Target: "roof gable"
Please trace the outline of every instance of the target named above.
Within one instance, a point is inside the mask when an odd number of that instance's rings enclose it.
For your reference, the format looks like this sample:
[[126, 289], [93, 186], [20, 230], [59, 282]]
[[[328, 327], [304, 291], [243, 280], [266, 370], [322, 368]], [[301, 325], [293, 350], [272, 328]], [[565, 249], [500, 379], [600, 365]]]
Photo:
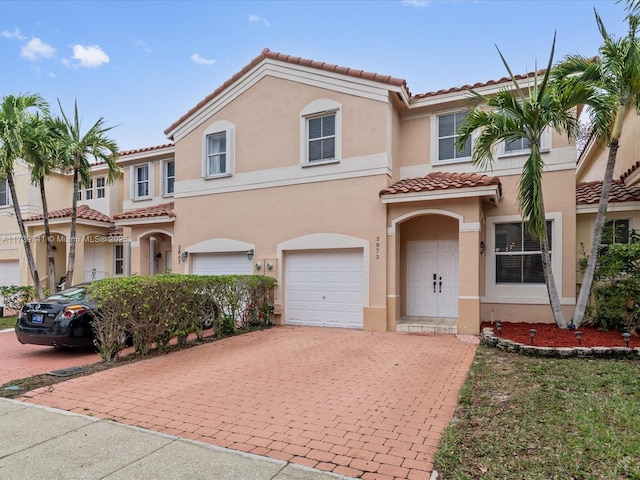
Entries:
[[163, 132], [174, 142], [195, 128], [245, 90], [267, 75], [331, 89], [357, 95], [370, 96], [382, 101], [388, 101], [388, 90], [399, 92], [408, 103], [410, 93], [404, 79], [302, 58], [275, 52], [265, 49], [258, 56], [196, 105]]

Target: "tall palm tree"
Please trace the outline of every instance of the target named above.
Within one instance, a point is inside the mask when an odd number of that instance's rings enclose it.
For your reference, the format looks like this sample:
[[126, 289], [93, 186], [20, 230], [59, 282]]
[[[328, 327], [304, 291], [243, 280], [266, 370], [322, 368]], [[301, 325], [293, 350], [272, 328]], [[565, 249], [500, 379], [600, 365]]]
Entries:
[[27, 94], [25, 95], [9, 95], [3, 98], [0, 108], [0, 176], [6, 179], [9, 186], [12, 201], [27, 260], [38, 298], [42, 299], [44, 295], [27, 232], [25, 227], [15, 186], [14, 175], [14, 167], [15, 161], [25, 156], [25, 141], [34, 125], [32, 117], [35, 110], [48, 114], [48, 106], [42, 97], [36, 94]]
[[36, 114], [31, 120], [31, 127], [24, 139], [25, 147], [24, 159], [31, 165], [31, 183], [39, 187], [43, 212], [44, 232], [47, 252], [48, 278], [48, 287], [51, 292], [55, 292], [58, 287], [55, 276], [55, 260], [49, 218], [48, 204], [46, 194], [45, 181], [55, 170], [61, 166], [55, 154], [55, 138], [50, 117], [43, 118]]
[[560, 89], [550, 78], [550, 74], [555, 47], [555, 35], [547, 68], [542, 79], [534, 75], [532, 87], [522, 88], [499, 49], [497, 49], [515, 88], [504, 88], [494, 95], [486, 97], [472, 90], [474, 105], [469, 111], [458, 131], [457, 145], [460, 149], [471, 137], [474, 132], [479, 131], [473, 143], [472, 154], [473, 164], [484, 169], [490, 168], [494, 163], [493, 152], [497, 144], [516, 139], [526, 139], [530, 145], [530, 153], [524, 164], [518, 187], [517, 200], [520, 213], [526, 221], [526, 228], [531, 237], [540, 242], [543, 272], [554, 320], [558, 327], [566, 329], [566, 321], [563, 314], [552, 269], [542, 187], [542, 178], [545, 165], [540, 153], [540, 140], [545, 130], [551, 128], [572, 138], [578, 132], [575, 105], [580, 103], [588, 91], [580, 88], [571, 89]]
[[73, 175], [73, 187], [70, 243], [65, 288], [71, 287], [75, 265], [77, 218], [77, 206], [78, 192], [80, 188], [88, 187], [91, 179], [90, 175], [92, 160], [105, 163], [108, 168], [107, 183], [112, 183], [119, 171], [117, 166], [118, 152], [118, 147], [116, 142], [106, 135], [113, 127], [105, 127], [104, 118], [100, 118], [83, 134], [81, 130], [81, 124], [76, 100], [74, 107], [74, 118], [70, 118], [66, 115], [59, 100], [58, 101], [62, 117], [54, 120], [54, 126], [57, 138], [57, 153], [63, 161], [65, 166]]
[[590, 116], [596, 141], [602, 144], [608, 143], [609, 152], [603, 180], [598, 210], [594, 224], [588, 260], [572, 321], [577, 328], [583, 321], [590, 296], [603, 231], [606, 221], [606, 214], [620, 139], [626, 114], [631, 108], [640, 115], [640, 39], [636, 36], [640, 22], [640, 16], [633, 14], [640, 8], [637, 1], [628, 1], [629, 13], [627, 17], [629, 29], [626, 36], [616, 39], [609, 35], [599, 14], [594, 9], [597, 24], [603, 41], [597, 58], [587, 58], [577, 55], [568, 56], [556, 67], [555, 76], [567, 85], [568, 91], [580, 84], [584, 88], [591, 87], [593, 94], [584, 102], [591, 107]]

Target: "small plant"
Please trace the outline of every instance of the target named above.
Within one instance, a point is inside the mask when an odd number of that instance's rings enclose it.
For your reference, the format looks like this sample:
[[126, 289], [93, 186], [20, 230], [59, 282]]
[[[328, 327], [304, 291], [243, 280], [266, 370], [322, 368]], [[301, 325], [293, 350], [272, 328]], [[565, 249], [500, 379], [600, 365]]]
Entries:
[[[602, 328], [636, 333], [640, 332], [640, 236], [633, 230], [630, 235], [630, 243], [623, 244], [619, 243], [605, 246], [599, 256], [594, 279], [593, 302], [588, 311], [589, 318], [586, 323]], [[581, 261], [581, 268], [587, 265], [584, 257]]]

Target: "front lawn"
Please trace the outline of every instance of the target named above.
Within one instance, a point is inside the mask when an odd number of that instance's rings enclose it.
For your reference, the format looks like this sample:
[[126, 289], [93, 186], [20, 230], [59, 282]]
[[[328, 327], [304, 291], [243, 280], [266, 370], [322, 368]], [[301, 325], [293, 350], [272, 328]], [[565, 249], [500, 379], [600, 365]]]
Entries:
[[442, 439], [434, 461], [442, 479], [471, 479], [640, 479], [640, 463], [637, 456], [640, 451], [640, 437], [638, 426], [640, 419], [640, 361], [533, 358], [480, 346], [466, 384], [461, 391], [456, 415]]

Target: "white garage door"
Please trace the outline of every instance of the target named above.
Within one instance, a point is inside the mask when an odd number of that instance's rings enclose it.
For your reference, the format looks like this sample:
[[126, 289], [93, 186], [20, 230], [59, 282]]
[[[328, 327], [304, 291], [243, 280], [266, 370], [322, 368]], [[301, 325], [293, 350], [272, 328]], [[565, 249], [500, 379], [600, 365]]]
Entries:
[[310, 252], [295, 252], [285, 253], [285, 280], [286, 286], [285, 315], [287, 324], [335, 327], [363, 328], [363, 254], [361, 250], [343, 250], [333, 251], [327, 250]]
[[248, 260], [246, 252], [232, 252], [230, 253], [196, 253], [192, 254], [193, 262], [193, 273], [199, 275], [217, 275], [252, 274], [252, 262]]
[[[18, 260], [0, 260], [0, 286], [20, 285], [20, 269]], [[0, 300], [0, 306], [3, 305], [1, 298]]]

